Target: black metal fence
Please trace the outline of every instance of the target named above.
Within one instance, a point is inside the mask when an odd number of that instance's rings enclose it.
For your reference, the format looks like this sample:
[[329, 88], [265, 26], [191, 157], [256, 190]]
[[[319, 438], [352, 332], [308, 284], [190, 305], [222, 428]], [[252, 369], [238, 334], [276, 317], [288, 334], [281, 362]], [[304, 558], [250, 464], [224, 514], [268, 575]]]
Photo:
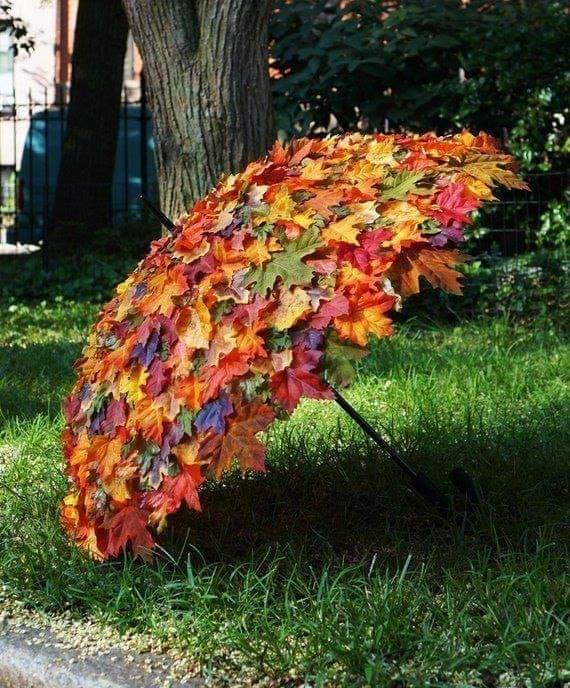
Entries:
[[570, 189], [570, 170], [527, 174], [523, 175], [531, 190], [527, 191], [514, 190], [510, 191], [500, 190], [496, 192], [499, 198], [498, 202], [486, 204], [477, 216], [471, 233], [476, 250], [481, 253], [494, 252], [504, 257], [515, 257], [548, 243], [549, 239], [545, 234], [556, 224], [560, 206], [567, 203]]
[[[44, 99], [40, 101], [30, 95], [26, 103], [0, 103], [0, 221], [1, 239], [8, 242], [36, 243], [42, 240], [52, 207], [64, 140], [68, 106], [65, 100], [51, 102], [46, 88]], [[117, 149], [112, 189], [112, 211], [114, 219], [119, 222], [141, 217], [138, 197], [142, 194], [153, 197], [156, 193], [156, 178], [150, 115], [144, 95], [136, 100], [130, 99], [126, 91], [121, 103]]]
[[[0, 241], [34, 243], [42, 240], [53, 202], [65, 131], [68, 105], [66, 101], [51, 102], [46, 89], [43, 99], [37, 100], [30, 95], [26, 103], [0, 103]], [[531, 192], [515, 191], [501, 194], [499, 202], [487, 205], [477, 218], [471, 234], [477, 252], [497, 251], [504, 256], [516, 256], [536, 247], [540, 231], [548, 222], [555, 201], [562, 201], [569, 187], [569, 170], [525, 175]], [[143, 88], [140, 96], [134, 101], [125, 90], [120, 113], [119, 133], [112, 192], [113, 218], [118, 222], [140, 218], [141, 211], [138, 196], [156, 196], [156, 178], [150, 116]]]

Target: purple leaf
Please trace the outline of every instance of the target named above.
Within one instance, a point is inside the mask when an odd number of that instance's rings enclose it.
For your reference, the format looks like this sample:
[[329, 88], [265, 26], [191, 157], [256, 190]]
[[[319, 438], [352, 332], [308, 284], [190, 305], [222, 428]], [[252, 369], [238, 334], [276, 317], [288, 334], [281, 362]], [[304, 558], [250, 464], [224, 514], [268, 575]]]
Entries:
[[211, 428], [215, 433], [220, 434], [224, 433], [226, 423], [225, 418], [233, 412], [233, 406], [229, 396], [223, 391], [217, 399], [205, 405], [197, 415], [194, 422], [197, 430], [201, 432]]

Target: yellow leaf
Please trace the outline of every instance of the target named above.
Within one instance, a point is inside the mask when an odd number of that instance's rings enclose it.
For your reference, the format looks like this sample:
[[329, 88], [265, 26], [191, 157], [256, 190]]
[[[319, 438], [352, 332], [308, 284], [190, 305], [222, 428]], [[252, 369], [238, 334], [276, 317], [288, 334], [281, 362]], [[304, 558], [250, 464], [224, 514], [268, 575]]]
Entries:
[[350, 177], [355, 181], [363, 181], [372, 180], [380, 182], [384, 175], [383, 166], [375, 164], [366, 159], [362, 159], [356, 161], [350, 171]]
[[260, 265], [270, 259], [271, 256], [267, 247], [263, 242], [256, 240], [245, 250], [245, 255], [249, 262], [255, 265]]
[[129, 401], [135, 403], [142, 399], [145, 395], [141, 388], [146, 383], [147, 377], [147, 372], [141, 365], [137, 365], [129, 369], [121, 371], [117, 379], [117, 386], [120, 394], [126, 394]]
[[512, 157], [507, 155], [472, 155], [467, 158], [465, 163], [461, 168], [463, 172], [491, 187], [497, 184], [510, 188], [528, 190], [527, 184], [523, 181], [510, 169], [505, 169], [502, 165], [512, 164]]
[[419, 224], [428, 218], [420, 211], [416, 205], [403, 201], [390, 201], [382, 205], [381, 213], [383, 217], [388, 223], [393, 224], [405, 222], [412, 222]]
[[357, 245], [358, 242], [356, 237], [360, 231], [359, 223], [361, 223], [360, 219], [351, 214], [337, 221], [330, 223], [322, 232], [322, 236], [325, 241], [329, 242], [333, 241], [344, 242]]
[[295, 214], [292, 219], [296, 223], [306, 229], [307, 229], [314, 223], [314, 219], [315, 211], [310, 208], [302, 213]]
[[367, 224], [373, 223], [380, 216], [376, 209], [377, 202], [373, 200], [370, 201], [354, 204], [350, 206], [351, 210], [353, 211], [360, 222]]
[[488, 185], [468, 174], [461, 173], [457, 173], [452, 180], [458, 183], [462, 183], [478, 198], [491, 201], [496, 200], [496, 198], [493, 194], [490, 187]]
[[292, 290], [285, 291], [282, 296], [275, 312], [270, 316], [269, 323], [278, 330], [285, 330], [295, 324], [300, 317], [310, 310], [310, 298], [303, 288], [296, 287]]
[[394, 165], [395, 161], [393, 157], [393, 153], [395, 145], [393, 138], [387, 137], [384, 139], [373, 141], [368, 147], [368, 151], [365, 158], [374, 165]]
[[301, 168], [301, 178], [314, 181], [318, 181], [326, 178], [327, 174], [326, 170], [324, 168], [323, 161], [306, 158], [303, 162]]
[[124, 478], [115, 478], [115, 479], [105, 483], [104, 486], [105, 492], [114, 500], [118, 502], [127, 502], [131, 497], [131, 493], [128, 487], [127, 480]]
[[275, 195], [274, 199], [271, 204], [269, 212], [265, 220], [268, 223], [274, 223], [279, 220], [287, 220], [291, 218], [296, 205], [285, 186], [281, 186]]
[[191, 465], [200, 463], [198, 458], [199, 444], [195, 439], [187, 439], [172, 449], [172, 453], [176, 456], [179, 462], [186, 465]]

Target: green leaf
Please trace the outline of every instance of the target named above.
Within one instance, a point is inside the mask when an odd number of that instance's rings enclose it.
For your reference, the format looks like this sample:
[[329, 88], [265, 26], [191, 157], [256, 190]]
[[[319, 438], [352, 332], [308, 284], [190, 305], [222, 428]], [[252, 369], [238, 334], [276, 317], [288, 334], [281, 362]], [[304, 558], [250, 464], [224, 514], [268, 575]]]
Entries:
[[322, 361], [322, 367], [326, 375], [327, 381], [334, 385], [342, 387], [347, 386], [354, 379], [354, 361], [359, 360], [368, 355], [368, 351], [360, 347], [342, 342], [334, 333], [328, 337], [325, 345], [324, 354]]
[[196, 414], [191, 412], [187, 409], [183, 407], [177, 417], [177, 420], [181, 428], [186, 435], [191, 436], [193, 435], [192, 423], [194, 419]]
[[423, 188], [417, 187], [417, 183], [425, 176], [424, 173], [420, 173], [409, 171], [402, 171], [394, 176], [385, 178], [382, 184], [380, 197], [382, 201], [395, 200], [405, 200], [408, 193], [412, 192], [419, 195], [424, 195], [432, 193], [432, 188]]
[[266, 337], [266, 348], [272, 352], [278, 352], [291, 347], [292, 345], [292, 338], [287, 330], [279, 331], [274, 328], [270, 328]]
[[302, 262], [302, 258], [313, 253], [323, 245], [320, 238], [320, 233], [318, 227], [311, 227], [295, 240], [286, 244], [282, 252], [273, 253], [272, 260], [260, 266], [252, 267], [245, 276], [244, 286], [255, 284], [251, 291], [265, 296], [268, 290], [272, 289], [277, 279], [281, 278], [285, 289], [292, 286], [310, 284], [314, 273], [311, 268]]

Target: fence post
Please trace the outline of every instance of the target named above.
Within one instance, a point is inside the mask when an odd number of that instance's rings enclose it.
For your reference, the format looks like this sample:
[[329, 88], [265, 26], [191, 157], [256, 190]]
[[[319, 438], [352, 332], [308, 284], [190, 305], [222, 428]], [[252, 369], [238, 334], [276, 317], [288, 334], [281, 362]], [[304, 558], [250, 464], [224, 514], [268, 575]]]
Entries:
[[147, 157], [147, 111], [146, 88], [144, 70], [141, 71], [140, 80], [141, 95], [140, 100], [140, 153], [141, 177], [141, 193], [144, 197], [148, 197], [148, 171], [147, 166], [148, 162]]
[[28, 151], [29, 173], [29, 181], [28, 188], [29, 200], [28, 219], [32, 233], [32, 237], [35, 237], [35, 215], [34, 180], [34, 145], [33, 112], [33, 108], [32, 93], [30, 88], [28, 95], [29, 139]]
[[44, 87], [44, 163], [44, 218], [43, 222], [44, 230], [44, 234], [47, 235], [47, 227], [49, 223], [50, 214], [49, 167], [49, 144], [50, 140], [49, 129], [49, 111], [48, 92], [47, 87]]
[[129, 216], [129, 207], [130, 203], [129, 190], [129, 134], [128, 107], [128, 93], [126, 85], [123, 92], [123, 113], [124, 133], [123, 131], [124, 139], [124, 181], [125, 187], [124, 194], [125, 210], [124, 221], [128, 220]]

